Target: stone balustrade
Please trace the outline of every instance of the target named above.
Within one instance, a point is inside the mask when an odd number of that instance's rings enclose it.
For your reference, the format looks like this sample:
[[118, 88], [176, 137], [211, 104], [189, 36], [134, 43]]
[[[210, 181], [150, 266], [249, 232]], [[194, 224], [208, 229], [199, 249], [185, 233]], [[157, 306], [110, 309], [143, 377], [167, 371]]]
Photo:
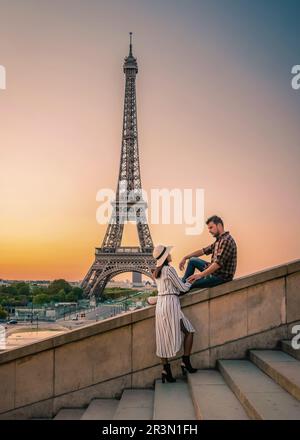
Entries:
[[[152, 387], [155, 379], [160, 377], [161, 365], [155, 353], [155, 306], [150, 306], [144, 309], [130, 312], [25, 346], [0, 353], [0, 419], [15, 418], [50, 417], [63, 407], [81, 407], [88, 404], [95, 397], [118, 397], [124, 388], [143, 388]], [[293, 336], [291, 332], [293, 325], [300, 323], [300, 260], [292, 262], [255, 273], [209, 289], [193, 290], [181, 298], [182, 309], [196, 329], [193, 348], [192, 361], [197, 368], [214, 368], [217, 359], [244, 358], [249, 348], [274, 348], [280, 339], [288, 339]], [[172, 361], [172, 368], [175, 374], [180, 374], [179, 352], [177, 358]]]

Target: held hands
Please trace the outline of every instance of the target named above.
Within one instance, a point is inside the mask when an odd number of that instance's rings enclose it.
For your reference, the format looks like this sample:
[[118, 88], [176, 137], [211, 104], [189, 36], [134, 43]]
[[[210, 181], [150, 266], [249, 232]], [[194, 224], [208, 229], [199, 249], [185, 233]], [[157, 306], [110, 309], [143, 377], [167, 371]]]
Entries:
[[194, 274], [189, 277], [188, 277], [186, 281], [189, 281], [187, 282], [192, 283], [197, 280], [202, 278], [203, 276], [204, 275], [200, 272], [201, 273]]

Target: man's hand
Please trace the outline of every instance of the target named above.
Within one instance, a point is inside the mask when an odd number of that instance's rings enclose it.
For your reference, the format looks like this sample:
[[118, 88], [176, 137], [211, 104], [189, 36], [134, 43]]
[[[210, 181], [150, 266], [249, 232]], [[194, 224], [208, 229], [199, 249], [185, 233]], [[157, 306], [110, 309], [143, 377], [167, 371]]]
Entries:
[[190, 283], [192, 283], [197, 280], [202, 278], [203, 276], [204, 275], [200, 272], [201, 273], [194, 274], [187, 278], [187, 281]]
[[179, 269], [182, 270], [184, 269], [185, 263], [187, 259], [185, 256], [180, 262], [179, 265]]

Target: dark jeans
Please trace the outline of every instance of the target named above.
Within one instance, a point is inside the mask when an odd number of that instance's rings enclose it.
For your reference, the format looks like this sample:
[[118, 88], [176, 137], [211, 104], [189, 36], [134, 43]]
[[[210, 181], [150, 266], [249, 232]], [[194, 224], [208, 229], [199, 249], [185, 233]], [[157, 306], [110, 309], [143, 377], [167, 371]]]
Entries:
[[[197, 257], [193, 257], [191, 258], [190, 258], [184, 275], [182, 279], [183, 282], [186, 282], [187, 278], [191, 275], [194, 274], [195, 268], [199, 269], [201, 272], [205, 270], [208, 265], [208, 263], [204, 260]], [[227, 281], [218, 276], [212, 274], [197, 280], [192, 283], [191, 289], [196, 287], [199, 288], [203, 288], [215, 286], [223, 283]]]

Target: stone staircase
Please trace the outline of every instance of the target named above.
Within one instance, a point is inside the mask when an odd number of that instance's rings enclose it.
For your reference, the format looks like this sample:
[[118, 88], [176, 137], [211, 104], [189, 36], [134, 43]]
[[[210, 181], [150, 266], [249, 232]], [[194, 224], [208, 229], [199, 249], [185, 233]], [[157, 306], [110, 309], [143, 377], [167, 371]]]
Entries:
[[242, 420], [253, 419], [276, 420], [300, 420], [300, 350], [293, 350], [290, 341], [284, 341], [280, 342], [280, 350], [250, 350], [248, 359], [242, 360], [218, 360], [217, 369], [199, 370], [195, 373], [177, 379], [176, 383], [167, 383], [162, 384], [161, 380], [156, 380], [154, 389], [124, 389], [120, 400], [114, 399], [95, 399], [91, 401], [87, 408], [61, 409], [53, 420], [198, 420]]

